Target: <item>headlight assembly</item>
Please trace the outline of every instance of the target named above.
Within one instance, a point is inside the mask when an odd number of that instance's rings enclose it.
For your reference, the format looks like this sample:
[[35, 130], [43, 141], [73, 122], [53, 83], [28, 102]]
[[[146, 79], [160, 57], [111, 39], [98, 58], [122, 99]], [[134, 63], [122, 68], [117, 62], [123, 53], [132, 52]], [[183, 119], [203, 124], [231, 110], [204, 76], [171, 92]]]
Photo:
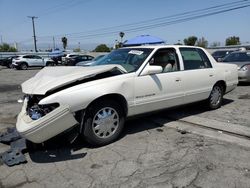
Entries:
[[52, 103], [54, 104], [43, 105], [39, 105], [35, 104], [35, 105], [27, 109], [27, 113], [30, 117], [32, 120], [36, 120], [39, 119], [52, 111], [60, 105], [57, 103]]
[[250, 70], [250, 65], [244, 65], [243, 68], [242, 66], [240, 70], [245, 71], [246, 71]]

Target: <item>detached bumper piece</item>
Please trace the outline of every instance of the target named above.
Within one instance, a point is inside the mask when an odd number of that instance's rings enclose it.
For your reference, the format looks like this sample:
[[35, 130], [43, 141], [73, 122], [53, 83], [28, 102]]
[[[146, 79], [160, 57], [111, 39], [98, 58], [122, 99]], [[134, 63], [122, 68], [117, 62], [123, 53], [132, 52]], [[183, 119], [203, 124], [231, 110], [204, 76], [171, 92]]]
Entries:
[[7, 131], [2, 133], [0, 133], [0, 142], [6, 144], [10, 145], [10, 149], [9, 150], [5, 152], [0, 154], [0, 160], [4, 163], [9, 166], [12, 166], [17, 165], [22, 163], [26, 163], [27, 161], [24, 154], [23, 153], [25, 149], [27, 149], [26, 143], [26, 139], [21, 137], [21, 136], [17, 131], [15, 128], [7, 128]]
[[17, 131], [15, 128], [7, 128], [7, 131], [6, 132], [2, 132], [2, 134], [0, 131], [0, 142], [3, 143], [7, 143], [7, 144], [16, 140], [20, 139], [21, 137], [21, 136]]

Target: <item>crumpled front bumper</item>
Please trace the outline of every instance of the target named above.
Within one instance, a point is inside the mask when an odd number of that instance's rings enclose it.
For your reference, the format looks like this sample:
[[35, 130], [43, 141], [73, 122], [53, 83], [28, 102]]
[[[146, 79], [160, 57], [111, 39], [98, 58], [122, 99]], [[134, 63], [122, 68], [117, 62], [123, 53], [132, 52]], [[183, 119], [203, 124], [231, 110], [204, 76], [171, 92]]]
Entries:
[[26, 112], [27, 104], [27, 99], [25, 99], [24, 102], [22, 109], [18, 116], [16, 126], [18, 132], [24, 137], [28, 140], [29, 140], [35, 143], [41, 143], [55, 136], [72, 127], [77, 124], [77, 122], [74, 117], [72, 113], [70, 111], [68, 106], [60, 106], [44, 116], [39, 119], [35, 120], [32, 120]]

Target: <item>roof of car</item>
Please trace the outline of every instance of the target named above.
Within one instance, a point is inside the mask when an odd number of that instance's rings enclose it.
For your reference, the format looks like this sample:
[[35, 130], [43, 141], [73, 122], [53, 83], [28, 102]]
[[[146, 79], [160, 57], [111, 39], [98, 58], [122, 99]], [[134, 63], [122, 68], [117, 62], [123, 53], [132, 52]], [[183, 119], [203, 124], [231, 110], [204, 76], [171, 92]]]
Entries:
[[202, 47], [194, 46], [180, 45], [142, 45], [140, 46], [126, 47], [123, 48], [152, 48], [156, 49], [161, 48], [177, 48], [181, 47], [190, 48], [200, 48]]

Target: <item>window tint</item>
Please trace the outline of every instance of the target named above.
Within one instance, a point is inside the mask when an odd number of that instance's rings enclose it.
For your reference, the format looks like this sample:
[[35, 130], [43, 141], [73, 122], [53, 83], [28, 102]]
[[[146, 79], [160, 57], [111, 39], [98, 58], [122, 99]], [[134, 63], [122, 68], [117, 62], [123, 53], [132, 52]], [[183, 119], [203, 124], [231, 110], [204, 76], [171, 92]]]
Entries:
[[190, 48], [180, 48], [180, 50], [182, 57], [184, 65], [184, 70], [202, 69], [206, 68], [210, 68], [212, 67], [210, 62], [208, 58], [204, 52], [200, 49]]
[[202, 49], [197, 49], [199, 53], [202, 58], [203, 61], [205, 65], [205, 68], [212, 68], [211, 62], [210, 61], [205, 53]]
[[35, 55], [34, 54], [33, 59], [42, 59], [40, 56]]
[[175, 49], [169, 48], [167, 49], [161, 49], [156, 52], [153, 57], [150, 61], [150, 64], [153, 65], [162, 66], [163, 70], [164, 73], [169, 72], [177, 71], [180, 70], [179, 67], [179, 63], [177, 55], [175, 51]]
[[87, 60], [88, 59], [87, 56], [81, 56], [82, 61], [83, 60]]
[[233, 53], [225, 57], [226, 58], [222, 61], [227, 62], [239, 62], [250, 61], [250, 57], [245, 53]]

